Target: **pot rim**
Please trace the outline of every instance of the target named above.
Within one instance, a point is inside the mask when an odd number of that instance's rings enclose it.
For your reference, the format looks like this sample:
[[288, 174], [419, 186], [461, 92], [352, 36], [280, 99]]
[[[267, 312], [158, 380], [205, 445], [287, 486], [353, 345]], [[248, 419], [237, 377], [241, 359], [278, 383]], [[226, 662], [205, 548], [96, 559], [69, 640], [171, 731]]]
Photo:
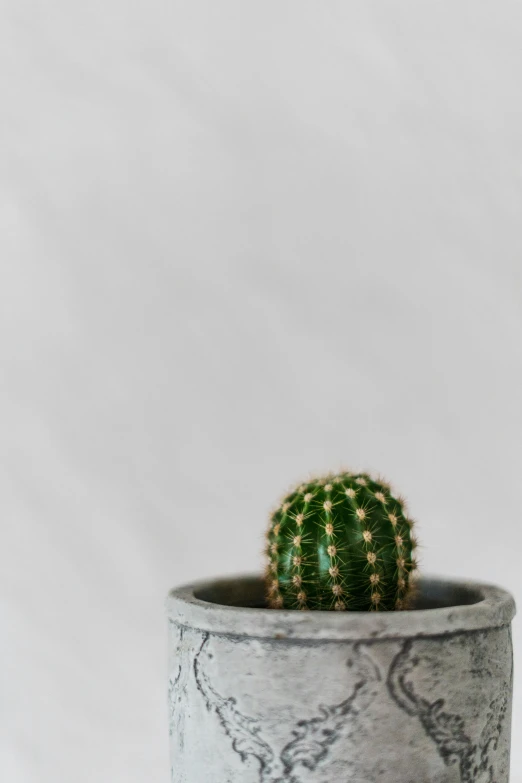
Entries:
[[364, 640], [434, 636], [499, 627], [510, 623], [517, 611], [513, 596], [506, 590], [493, 584], [438, 576], [424, 575], [418, 579], [419, 591], [427, 595], [451, 591], [461, 596], [467, 596], [469, 602], [414, 610], [379, 612], [324, 611], [318, 610], [301, 611], [232, 605], [211, 602], [195, 596], [232, 585], [236, 591], [243, 581], [245, 591], [264, 579], [260, 573], [240, 573], [187, 583], [171, 589], [166, 599], [167, 616], [173, 623], [198, 631], [227, 636], [292, 640]]

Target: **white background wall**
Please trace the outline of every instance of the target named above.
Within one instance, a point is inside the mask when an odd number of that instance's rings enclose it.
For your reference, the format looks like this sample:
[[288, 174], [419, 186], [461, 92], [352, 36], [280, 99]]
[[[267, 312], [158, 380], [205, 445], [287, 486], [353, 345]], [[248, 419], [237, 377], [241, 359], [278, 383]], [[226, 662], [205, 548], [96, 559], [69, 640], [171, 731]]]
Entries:
[[[268, 509], [288, 484], [312, 471], [345, 465], [380, 470], [408, 497], [423, 546], [420, 559], [425, 571], [497, 582], [521, 595], [522, 273], [522, 7], [519, 2], [290, 0], [90, 0], [4, 0], [0, 7], [0, 279], [1, 357], [0, 760], [3, 780], [13, 783], [162, 783], [168, 781], [164, 596], [169, 587], [194, 578], [257, 569]], [[522, 689], [517, 689], [514, 713], [513, 783], [522, 782]], [[521, 626], [515, 622], [516, 664], [522, 669]]]

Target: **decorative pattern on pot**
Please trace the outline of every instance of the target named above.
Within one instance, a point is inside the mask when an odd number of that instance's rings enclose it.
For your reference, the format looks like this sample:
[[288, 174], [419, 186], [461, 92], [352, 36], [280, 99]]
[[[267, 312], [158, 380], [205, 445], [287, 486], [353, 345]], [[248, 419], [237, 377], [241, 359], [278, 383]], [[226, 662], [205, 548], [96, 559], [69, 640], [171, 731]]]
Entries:
[[392, 664], [389, 671], [387, 682], [390, 693], [395, 702], [407, 713], [418, 718], [425, 732], [434, 742], [440, 755], [447, 766], [458, 765], [461, 783], [496, 783], [494, 766], [492, 755], [497, 749], [508, 709], [512, 687], [512, 658], [510, 669], [500, 687], [498, 695], [490, 700], [483, 728], [477, 740], [473, 741], [467, 732], [465, 722], [460, 715], [444, 711], [445, 703], [444, 697], [431, 701], [421, 696], [416, 692], [413, 680], [415, 670], [421, 662], [413, 639], [407, 639]]
[[376, 694], [375, 684], [382, 679], [379, 669], [361, 645], [354, 645], [354, 657], [347, 660], [347, 666], [354, 667], [356, 681], [351, 693], [342, 701], [333, 705], [318, 704], [317, 716], [307, 720], [299, 720], [291, 733], [293, 736], [278, 753], [262, 737], [262, 721], [243, 714], [238, 708], [235, 697], [225, 697], [216, 691], [205, 672], [199, 665], [199, 659], [209, 640], [209, 635], [205, 634], [202, 644], [194, 660], [194, 670], [198, 688], [205, 700], [208, 709], [216, 712], [223, 728], [231, 741], [233, 749], [244, 762], [250, 755], [259, 761], [259, 783], [302, 783], [297, 771], [300, 765], [314, 771], [319, 763], [326, 760], [331, 747], [342, 736], [345, 743], [355, 737], [357, 728], [356, 719], [359, 713], [367, 707]]

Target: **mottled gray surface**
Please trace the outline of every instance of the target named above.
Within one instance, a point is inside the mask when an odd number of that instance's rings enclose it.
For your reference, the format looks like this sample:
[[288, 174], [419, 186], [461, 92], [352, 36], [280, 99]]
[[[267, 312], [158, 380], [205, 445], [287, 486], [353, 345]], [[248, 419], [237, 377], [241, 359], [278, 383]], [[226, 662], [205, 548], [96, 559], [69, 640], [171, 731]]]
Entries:
[[[215, 783], [349, 783], [508, 783], [513, 675], [510, 619], [515, 607], [507, 594], [486, 588], [482, 602], [458, 607], [463, 621], [441, 629], [449, 610], [427, 609], [408, 612], [384, 613], [388, 631], [379, 631], [380, 615], [367, 613], [285, 612], [288, 635], [283, 640], [273, 624], [279, 610], [247, 610], [211, 604], [207, 615], [209, 627], [214, 613], [219, 630], [201, 630], [198, 601], [187, 599], [190, 589], [169, 597], [170, 671], [169, 692], [172, 783], [201, 783], [211, 771]], [[244, 615], [250, 630], [252, 613], [257, 613], [258, 636], [238, 633], [238, 616]], [[352, 623], [363, 617], [368, 631], [356, 642]], [[318, 638], [321, 619], [330, 620], [336, 631]], [[292, 626], [299, 626], [302, 618], [309, 619], [308, 632], [292, 633]], [[482, 609], [490, 601], [490, 622], [480, 622]], [[405, 616], [411, 621], [407, 633], [401, 633]], [[224, 615], [231, 617], [230, 633], [224, 627]], [[434, 587], [427, 581], [421, 589], [428, 595]]]

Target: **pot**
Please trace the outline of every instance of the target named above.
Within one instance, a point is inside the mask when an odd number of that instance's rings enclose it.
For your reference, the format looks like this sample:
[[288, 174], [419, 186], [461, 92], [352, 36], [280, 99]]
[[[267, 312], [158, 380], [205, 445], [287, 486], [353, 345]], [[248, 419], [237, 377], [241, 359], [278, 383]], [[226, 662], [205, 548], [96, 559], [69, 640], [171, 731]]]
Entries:
[[492, 585], [422, 577], [413, 609], [393, 612], [338, 612], [266, 609], [263, 580], [259, 575], [240, 575], [182, 586], [171, 591], [167, 600], [169, 627], [169, 703], [172, 783], [389, 783], [508, 783], [509, 771], [513, 669], [511, 623], [516, 603], [508, 592]]

